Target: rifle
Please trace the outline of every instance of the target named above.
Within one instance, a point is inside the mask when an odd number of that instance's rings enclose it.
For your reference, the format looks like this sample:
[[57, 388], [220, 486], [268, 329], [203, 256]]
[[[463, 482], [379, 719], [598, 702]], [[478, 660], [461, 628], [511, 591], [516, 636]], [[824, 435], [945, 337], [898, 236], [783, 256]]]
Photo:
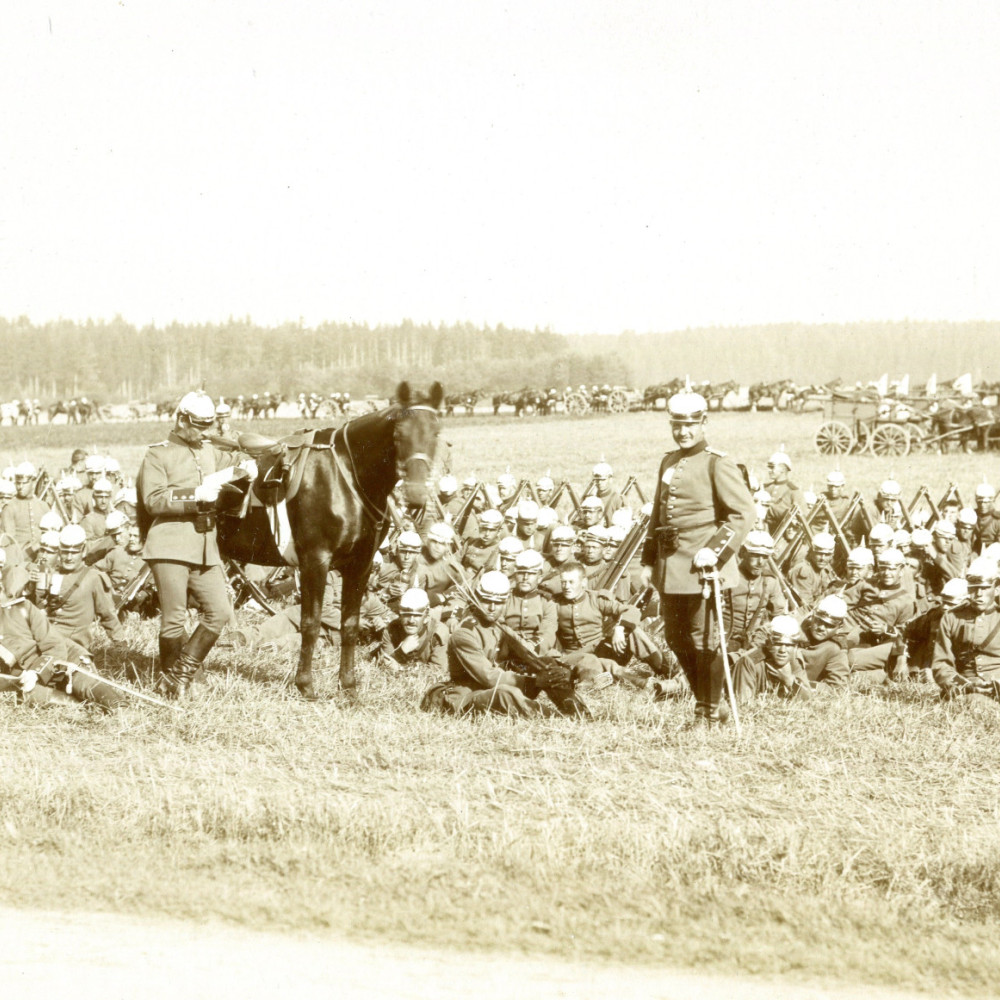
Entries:
[[613, 590], [626, 571], [633, 557], [645, 540], [649, 517], [640, 515], [621, 544], [604, 572], [600, 575], [596, 589]]
[[144, 565], [123, 590], [121, 596], [115, 606], [116, 615], [119, 614], [133, 602], [151, 576], [151, 569], [148, 565]]
[[242, 566], [235, 559], [228, 559], [225, 564], [238, 577], [243, 588], [272, 616], [276, 615], [278, 611], [270, 602], [269, 598], [258, 585], [248, 578]]
[[55, 484], [49, 478], [38, 497], [44, 500], [50, 491], [53, 499], [53, 504], [65, 524], [72, 524], [72, 518], [69, 513], [62, 498], [55, 489]]
[[776, 578], [787, 601], [788, 600], [792, 610], [802, 607], [803, 603], [800, 597], [784, 577], [773, 556], [767, 556], [767, 564]]

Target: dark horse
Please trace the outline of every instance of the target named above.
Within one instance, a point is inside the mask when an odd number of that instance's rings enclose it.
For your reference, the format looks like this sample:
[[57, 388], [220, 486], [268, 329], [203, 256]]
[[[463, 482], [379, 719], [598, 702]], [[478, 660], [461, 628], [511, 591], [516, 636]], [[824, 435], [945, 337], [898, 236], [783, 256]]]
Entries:
[[[388, 528], [387, 501], [397, 482], [402, 478], [407, 503], [418, 507], [425, 504], [439, 430], [439, 409], [443, 400], [442, 386], [435, 382], [427, 396], [415, 396], [405, 381], [397, 389], [395, 402], [386, 409], [354, 418], [337, 429], [329, 446], [314, 447], [309, 451], [300, 487], [286, 508], [299, 564], [302, 602], [300, 654], [295, 684], [305, 698], [316, 698], [312, 672], [313, 651], [320, 631], [322, 604], [329, 570], [339, 569], [342, 579], [340, 684], [346, 691], [356, 689], [355, 654], [358, 639], [360, 609], [373, 558]], [[262, 508], [252, 508], [250, 517], [219, 516], [219, 548], [228, 558], [265, 565], [283, 565]]]

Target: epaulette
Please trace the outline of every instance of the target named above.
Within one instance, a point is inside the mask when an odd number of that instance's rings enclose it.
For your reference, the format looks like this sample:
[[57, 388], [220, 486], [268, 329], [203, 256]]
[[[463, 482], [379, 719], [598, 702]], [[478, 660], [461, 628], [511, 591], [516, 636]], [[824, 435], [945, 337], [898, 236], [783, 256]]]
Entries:
[[163, 441], [152, 444], [149, 447], [153, 448], [158, 447], [166, 446], [170, 444], [169, 440], [163, 440]]
[[717, 457], [726, 457], [726, 452], [720, 450], [710, 446], [706, 446], [705, 451], [708, 453]]
[[6, 608], [11, 607], [26, 601], [26, 597], [23, 596], [15, 598], [0, 603], [0, 608]]

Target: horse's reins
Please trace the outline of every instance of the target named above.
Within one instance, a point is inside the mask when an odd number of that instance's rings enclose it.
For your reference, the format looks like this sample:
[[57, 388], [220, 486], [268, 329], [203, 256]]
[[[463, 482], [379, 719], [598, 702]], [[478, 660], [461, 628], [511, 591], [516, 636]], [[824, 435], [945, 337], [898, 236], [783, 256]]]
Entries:
[[[341, 437], [350, 465], [352, 476], [348, 476], [340, 469], [349, 489], [360, 502], [363, 510], [377, 526], [382, 524], [386, 517], [386, 506], [381, 509], [367, 496], [362, 488], [355, 461], [348, 437], [348, 429], [351, 421], [347, 421], [338, 431]], [[429, 470], [433, 464], [430, 456], [424, 453], [416, 452], [407, 457], [403, 465], [404, 470], [411, 461], [418, 459], [424, 461]], [[417, 404], [403, 408], [407, 410], [423, 410], [436, 414], [438, 409], [424, 404]], [[339, 457], [335, 447], [330, 447], [335, 459]]]

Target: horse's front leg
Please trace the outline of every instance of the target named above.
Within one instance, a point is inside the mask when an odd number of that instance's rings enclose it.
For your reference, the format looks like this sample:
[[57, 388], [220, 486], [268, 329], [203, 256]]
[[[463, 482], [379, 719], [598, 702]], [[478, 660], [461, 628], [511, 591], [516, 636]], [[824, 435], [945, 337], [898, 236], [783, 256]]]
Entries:
[[320, 632], [323, 602], [328, 572], [328, 560], [317, 560], [300, 566], [301, 610], [301, 640], [299, 660], [295, 680], [296, 686], [302, 696], [309, 700], [316, 700], [316, 694], [313, 682], [312, 664], [314, 648]]
[[367, 583], [367, 575], [355, 565], [342, 568], [341, 632], [340, 685], [345, 690], [351, 692], [356, 691], [355, 659], [360, 630], [360, 610]]

